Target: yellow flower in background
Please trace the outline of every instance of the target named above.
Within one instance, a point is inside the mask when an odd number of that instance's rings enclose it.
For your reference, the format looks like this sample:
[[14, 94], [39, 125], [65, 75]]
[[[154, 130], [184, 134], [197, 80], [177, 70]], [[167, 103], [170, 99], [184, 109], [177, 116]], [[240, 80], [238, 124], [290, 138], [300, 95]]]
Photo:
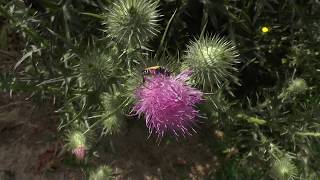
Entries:
[[270, 32], [271, 29], [269, 27], [265, 26], [263, 26], [262, 28], [261, 26], [261, 31], [262, 33], [266, 33]]

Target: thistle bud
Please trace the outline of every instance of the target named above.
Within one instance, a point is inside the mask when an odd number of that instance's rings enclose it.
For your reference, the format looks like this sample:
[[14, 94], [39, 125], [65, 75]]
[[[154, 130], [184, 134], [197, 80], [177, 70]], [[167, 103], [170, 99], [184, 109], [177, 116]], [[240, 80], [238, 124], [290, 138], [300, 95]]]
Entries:
[[302, 94], [308, 90], [308, 86], [305, 80], [301, 78], [296, 78], [289, 83], [288, 87], [283, 89], [281, 93], [278, 97], [280, 99], [285, 100], [289, 98], [289, 97], [293, 97], [293, 98], [297, 95]]
[[104, 110], [102, 116], [103, 121], [102, 122], [104, 130], [103, 134], [107, 134], [111, 135], [114, 134], [119, 133], [124, 122], [124, 117], [121, 112], [119, 108], [119, 107], [123, 101], [118, 92], [117, 92], [113, 94], [108, 93], [104, 93], [102, 96], [102, 101]]
[[184, 58], [183, 67], [190, 68], [194, 72], [192, 77], [193, 81], [201, 85], [205, 88], [209, 88], [211, 89], [217, 85], [218, 87], [225, 82], [231, 79], [237, 82], [237, 78], [231, 73], [237, 70], [233, 65], [238, 62], [238, 57], [239, 55], [234, 45], [229, 41], [223, 38], [216, 36], [212, 37], [203, 37], [197, 40], [193, 41], [188, 45], [186, 54]]
[[106, 16], [106, 20], [102, 23], [105, 24], [107, 28], [106, 32], [109, 34], [107, 35], [117, 42], [127, 45], [131, 45], [131, 47], [140, 47], [143, 43], [147, 41], [158, 33], [158, 24], [157, 24], [159, 16], [160, 16], [157, 9], [158, 7], [158, 1], [144, 0], [117, 0], [110, 9]]
[[69, 149], [70, 149], [75, 156], [78, 160], [84, 160], [86, 153], [88, 147], [87, 142], [85, 135], [81, 132], [77, 130], [76, 130], [69, 132], [69, 133], [67, 137], [68, 144], [67, 144]]
[[94, 90], [106, 90], [109, 85], [110, 85], [109, 81], [110, 81], [113, 74], [113, 72], [114, 68], [113, 63], [110, 55], [95, 52], [93, 53], [92, 53], [88, 56], [82, 59], [80, 65], [80, 72], [81, 76], [86, 84], [90, 87], [94, 88]]
[[273, 179], [280, 180], [292, 180], [296, 178], [298, 173], [298, 171], [295, 165], [291, 160], [286, 157], [283, 157], [274, 161], [271, 170], [271, 175]]
[[305, 92], [308, 88], [307, 84], [305, 80], [301, 78], [296, 78], [298, 79], [295, 79], [290, 83], [288, 88], [287, 89], [288, 92], [296, 94], [301, 94]]
[[69, 151], [73, 153], [78, 160], [84, 160], [86, 156], [87, 152], [90, 149], [91, 145], [92, 139], [94, 139], [94, 134], [84, 123], [80, 123], [76, 125], [69, 130], [66, 135], [66, 146]]

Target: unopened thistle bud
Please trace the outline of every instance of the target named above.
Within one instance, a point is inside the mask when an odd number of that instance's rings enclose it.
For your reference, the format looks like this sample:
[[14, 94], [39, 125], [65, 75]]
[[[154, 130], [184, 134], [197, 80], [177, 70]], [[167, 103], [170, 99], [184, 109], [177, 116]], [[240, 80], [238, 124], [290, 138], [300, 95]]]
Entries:
[[94, 90], [106, 90], [108, 86], [110, 86], [109, 82], [112, 76], [114, 68], [111, 56], [102, 53], [94, 52], [89, 55], [81, 60], [80, 67], [80, 72], [81, 76], [86, 84], [90, 87], [94, 88]]
[[229, 41], [216, 35], [211, 37], [201, 37], [200, 39], [193, 41], [188, 45], [186, 54], [184, 58], [183, 67], [189, 68], [194, 72], [192, 78], [193, 78], [193, 82], [203, 86], [203, 88], [209, 88], [211, 89], [217, 85], [218, 87], [229, 80], [237, 81], [237, 79], [232, 73], [237, 70], [233, 65], [238, 62], [238, 57], [239, 55], [234, 45]]
[[146, 0], [117, 0], [110, 9], [103, 24], [107, 25], [107, 30], [108, 36], [115, 40], [115, 41], [126, 45], [130, 45], [135, 47], [139, 47], [158, 33], [158, 25], [157, 23], [160, 16], [157, 9], [158, 7], [158, 1]]
[[108, 93], [104, 93], [102, 96], [102, 101], [104, 110], [103, 111], [102, 117], [103, 121], [102, 122], [104, 130], [104, 134], [112, 135], [113, 134], [119, 133], [124, 123], [124, 117], [122, 114], [120, 105], [122, 104], [123, 100], [120, 96], [118, 92], [117, 92], [113, 94]]
[[273, 179], [278, 180], [294, 180], [297, 176], [298, 172], [297, 168], [294, 163], [290, 159], [286, 157], [283, 157], [274, 161], [271, 170], [271, 175]]
[[94, 171], [90, 173], [89, 180], [108, 180], [115, 179], [112, 176], [112, 169], [108, 166], [101, 166]]
[[298, 79], [295, 79], [290, 83], [288, 88], [287, 89], [288, 92], [296, 94], [301, 94], [305, 92], [308, 88], [307, 84], [305, 80], [301, 78], [296, 78]]
[[297, 78], [293, 80], [289, 83], [289, 84], [287, 88], [284, 88], [280, 95], [277, 97], [284, 100], [289, 98], [290, 97], [295, 97], [297, 95], [305, 93], [308, 89], [308, 86], [305, 80], [301, 78]]

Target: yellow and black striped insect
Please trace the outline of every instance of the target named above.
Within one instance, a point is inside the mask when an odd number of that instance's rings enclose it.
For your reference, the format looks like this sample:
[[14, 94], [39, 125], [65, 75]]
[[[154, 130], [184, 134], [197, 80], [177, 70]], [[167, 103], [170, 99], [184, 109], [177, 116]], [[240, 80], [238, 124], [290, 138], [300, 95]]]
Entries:
[[143, 82], [145, 82], [145, 78], [149, 76], [162, 75], [166, 76], [170, 76], [171, 72], [166, 69], [160, 66], [151, 66], [153, 67], [149, 67], [145, 69], [142, 71], [143, 75]]

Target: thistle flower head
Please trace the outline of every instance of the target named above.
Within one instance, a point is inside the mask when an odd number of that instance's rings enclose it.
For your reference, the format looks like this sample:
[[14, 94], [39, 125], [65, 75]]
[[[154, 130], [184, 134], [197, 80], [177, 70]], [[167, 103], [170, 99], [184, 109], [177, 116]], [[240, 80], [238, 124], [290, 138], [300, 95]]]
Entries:
[[281, 180], [292, 180], [296, 178], [298, 173], [297, 171], [298, 171], [295, 165], [291, 160], [286, 157], [282, 157], [282, 158], [275, 160], [272, 166], [271, 173], [273, 174], [271, 174], [274, 179]]
[[112, 169], [108, 166], [101, 166], [94, 171], [90, 173], [89, 180], [109, 180], [113, 179], [112, 174]]
[[186, 71], [175, 77], [169, 77], [161, 75], [157, 75], [146, 79], [146, 82], [140, 87], [138, 89], [135, 94], [137, 101], [133, 109], [138, 115], [144, 114], [146, 120], [146, 124], [149, 129], [150, 134], [154, 132], [161, 138], [167, 132], [172, 132], [175, 136], [190, 134], [190, 129], [195, 130], [191, 127], [195, 122], [199, 112], [194, 107], [194, 105], [202, 100], [202, 92], [187, 85], [185, 81], [189, 78], [191, 71]]
[[186, 54], [184, 58], [183, 66], [192, 69], [194, 72], [192, 77], [193, 81], [201, 85], [205, 88], [207, 87], [212, 89], [216, 84], [219, 88], [222, 83], [226, 82], [230, 79], [235, 81], [238, 79], [231, 73], [237, 69], [233, 65], [239, 61], [237, 59], [239, 55], [234, 46], [231, 42], [223, 38], [219, 37], [215, 35], [216, 36], [210, 37], [201, 37], [200, 39], [193, 41], [188, 45]]
[[104, 23], [107, 27], [106, 31], [110, 37], [114, 39], [118, 42], [131, 45], [138, 46], [140, 45], [154, 36], [158, 33], [157, 27], [158, 27], [157, 21], [160, 16], [157, 9], [158, 7], [158, 1], [146, 0], [117, 0], [110, 9], [108, 14], [106, 15], [106, 19]]
[[109, 82], [111, 79], [113, 73], [114, 67], [113, 65], [111, 56], [102, 53], [96, 52], [94, 52], [89, 55], [81, 60], [80, 67], [80, 73], [85, 83], [96, 90], [106, 90], [110, 83]]

